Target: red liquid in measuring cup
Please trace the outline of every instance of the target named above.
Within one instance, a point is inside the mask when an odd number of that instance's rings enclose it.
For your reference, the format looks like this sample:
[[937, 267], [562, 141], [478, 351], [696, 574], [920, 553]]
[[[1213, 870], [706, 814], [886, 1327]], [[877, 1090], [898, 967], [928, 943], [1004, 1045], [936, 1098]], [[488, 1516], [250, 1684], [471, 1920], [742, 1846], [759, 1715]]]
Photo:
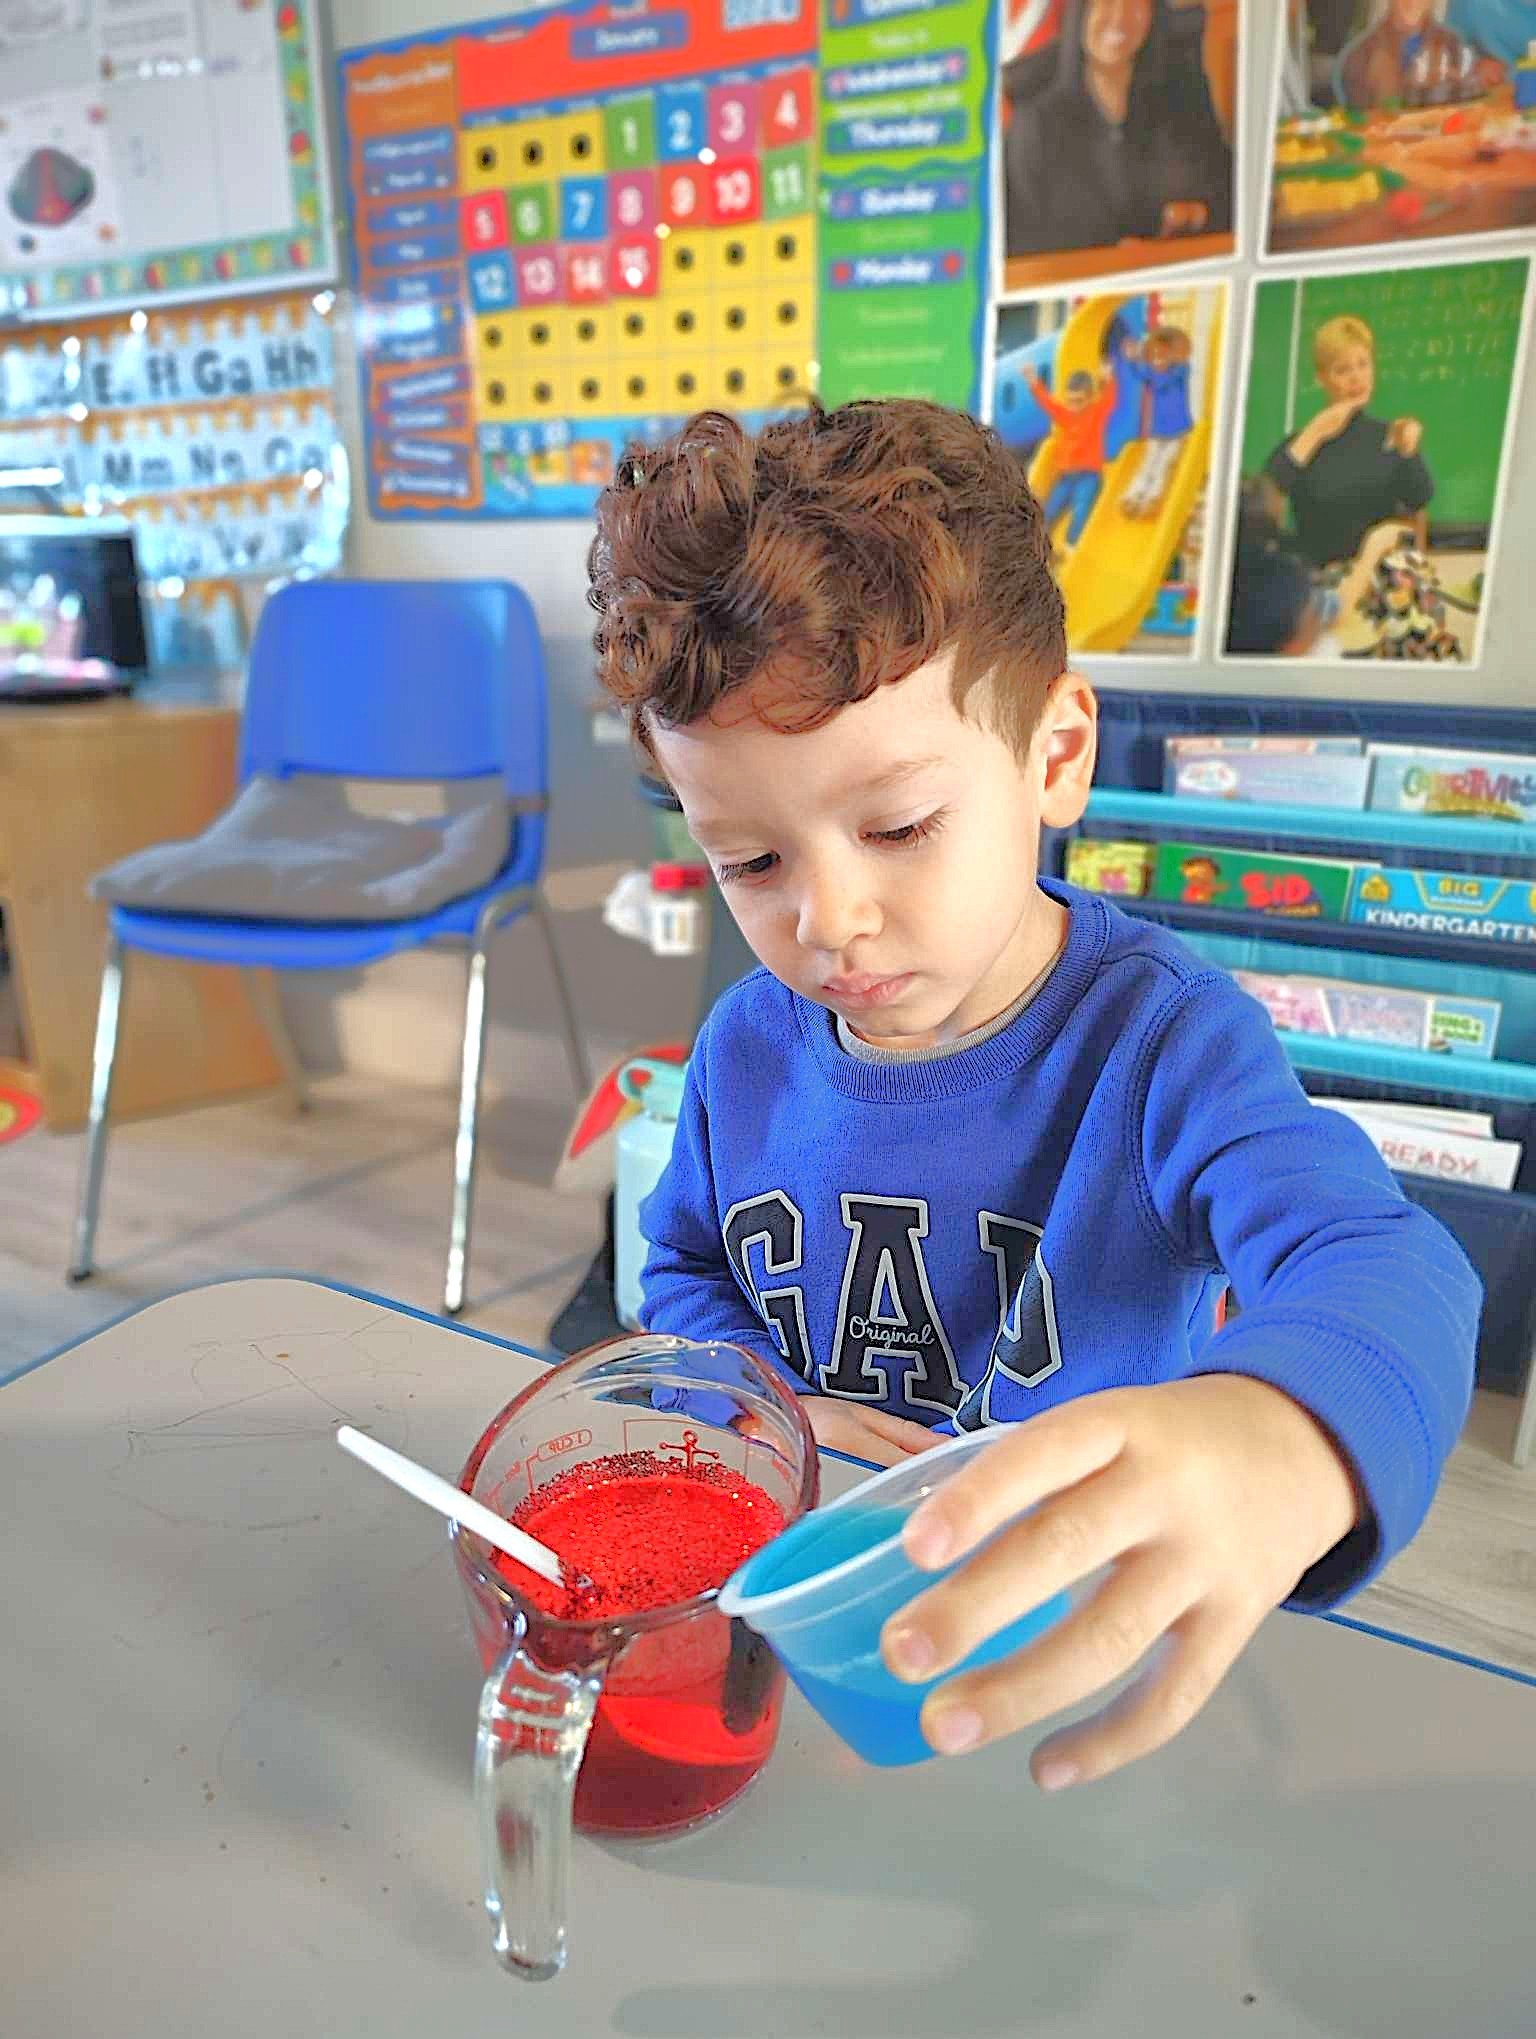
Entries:
[[709, 1465], [685, 1467], [645, 1452], [585, 1461], [540, 1488], [514, 1510], [511, 1520], [557, 1553], [568, 1576], [582, 1574], [591, 1586], [572, 1589], [553, 1586], [502, 1555], [497, 1566], [527, 1599], [565, 1620], [598, 1620], [680, 1603], [721, 1584], [755, 1551], [785, 1528], [783, 1512], [764, 1490], [735, 1473]]
[[[609, 1669], [579, 1777], [574, 1812], [579, 1827], [609, 1833], [661, 1833], [688, 1828], [730, 1802], [750, 1781], [773, 1748], [782, 1693], [782, 1675], [766, 1645], [740, 1623], [729, 1623], [712, 1609], [630, 1639]], [[676, 1605], [723, 1583], [743, 1561], [785, 1527], [784, 1513], [766, 1492], [739, 1475], [711, 1465], [683, 1467], [645, 1452], [592, 1460], [571, 1468], [533, 1494], [513, 1512], [512, 1521], [558, 1552], [567, 1571], [586, 1575], [588, 1588], [554, 1588], [502, 1554], [494, 1562], [521, 1598], [563, 1620], [623, 1623], [624, 1616]]]

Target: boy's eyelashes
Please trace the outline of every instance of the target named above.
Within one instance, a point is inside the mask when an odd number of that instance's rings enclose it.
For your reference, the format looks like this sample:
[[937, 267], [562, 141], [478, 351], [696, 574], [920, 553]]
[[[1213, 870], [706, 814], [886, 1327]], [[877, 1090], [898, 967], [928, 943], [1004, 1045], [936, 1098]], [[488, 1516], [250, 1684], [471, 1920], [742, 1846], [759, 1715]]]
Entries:
[[[923, 819], [893, 829], [866, 831], [862, 840], [878, 848], [897, 850], [914, 848], [937, 833], [947, 820], [947, 810], [938, 810]], [[716, 881], [723, 886], [738, 884], [767, 876], [779, 861], [777, 853], [769, 852], [748, 860], [718, 863], [715, 867]]]
[[723, 886], [737, 884], [749, 879], [766, 875], [776, 861], [775, 857], [770, 853], [748, 861], [716, 865], [715, 873], [717, 882]]
[[948, 810], [941, 809], [921, 820], [892, 829], [872, 832], [868, 839], [884, 846], [897, 848], [912, 847], [937, 833], [945, 824]]

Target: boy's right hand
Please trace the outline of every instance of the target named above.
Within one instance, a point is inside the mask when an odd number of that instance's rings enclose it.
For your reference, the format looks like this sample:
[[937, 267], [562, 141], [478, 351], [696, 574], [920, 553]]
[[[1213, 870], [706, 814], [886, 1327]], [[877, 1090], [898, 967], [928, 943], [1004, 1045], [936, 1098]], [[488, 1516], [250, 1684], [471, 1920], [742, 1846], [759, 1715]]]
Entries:
[[928, 1427], [839, 1397], [813, 1394], [805, 1399], [806, 1413], [818, 1445], [884, 1466], [893, 1466], [946, 1440], [944, 1436]]

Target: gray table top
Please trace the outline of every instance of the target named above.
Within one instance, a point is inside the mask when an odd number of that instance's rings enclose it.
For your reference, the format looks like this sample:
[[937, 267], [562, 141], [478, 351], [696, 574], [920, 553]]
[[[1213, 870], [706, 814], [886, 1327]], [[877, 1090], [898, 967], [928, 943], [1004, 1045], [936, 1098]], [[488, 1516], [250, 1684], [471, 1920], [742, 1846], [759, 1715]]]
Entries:
[[[1536, 2027], [1530, 1891], [1536, 1836], [1536, 1696], [1526, 1683], [1330, 1623], [1274, 1616], [1200, 1720], [1170, 1750], [1101, 1785], [1046, 1800], [1029, 1783], [1022, 1744], [895, 1774], [865, 1770], [792, 1694], [778, 1755], [747, 1801], [713, 1829], [641, 1851], [577, 1842], [568, 1974], [544, 1987], [515, 1983], [494, 1966], [481, 1907], [468, 1774], [478, 1673], [441, 1524], [336, 1451], [334, 1426], [347, 1419], [446, 1472], [457, 1468], [484, 1422], [541, 1363], [512, 1347], [380, 1301], [296, 1279], [259, 1277], [183, 1292], [112, 1325], [0, 1392], [0, 1624], [6, 1666], [0, 1761], [0, 2029], [7, 2039], [163, 2039], [530, 2034], [578, 2039], [945, 2039], [968, 2034], [1070, 2039], [1516, 2039]], [[832, 1490], [855, 1475], [829, 1463]]]

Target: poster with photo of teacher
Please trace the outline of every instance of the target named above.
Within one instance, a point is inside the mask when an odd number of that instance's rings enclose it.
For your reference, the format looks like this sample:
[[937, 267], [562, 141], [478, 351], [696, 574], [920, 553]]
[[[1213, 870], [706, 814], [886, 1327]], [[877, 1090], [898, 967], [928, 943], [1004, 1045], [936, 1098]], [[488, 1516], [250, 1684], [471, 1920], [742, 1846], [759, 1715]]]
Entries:
[[1438, 240], [1523, 234], [1536, 226], [1536, 0], [1285, 0], [1277, 6], [1273, 107], [1265, 146], [1270, 166], [1264, 255], [1277, 260]]
[[1234, 253], [1234, 193], [1240, 0], [1001, 0], [1000, 152], [1003, 181], [1003, 289], [1012, 292], [1092, 277], [1228, 258]]
[[1313, 664], [1365, 660], [1467, 667], [1478, 663], [1491, 582], [1501, 565], [1496, 548], [1530, 308], [1530, 259], [1524, 256], [1258, 281], [1254, 288], [1230, 536], [1229, 599], [1222, 642], [1227, 658], [1290, 658]]

